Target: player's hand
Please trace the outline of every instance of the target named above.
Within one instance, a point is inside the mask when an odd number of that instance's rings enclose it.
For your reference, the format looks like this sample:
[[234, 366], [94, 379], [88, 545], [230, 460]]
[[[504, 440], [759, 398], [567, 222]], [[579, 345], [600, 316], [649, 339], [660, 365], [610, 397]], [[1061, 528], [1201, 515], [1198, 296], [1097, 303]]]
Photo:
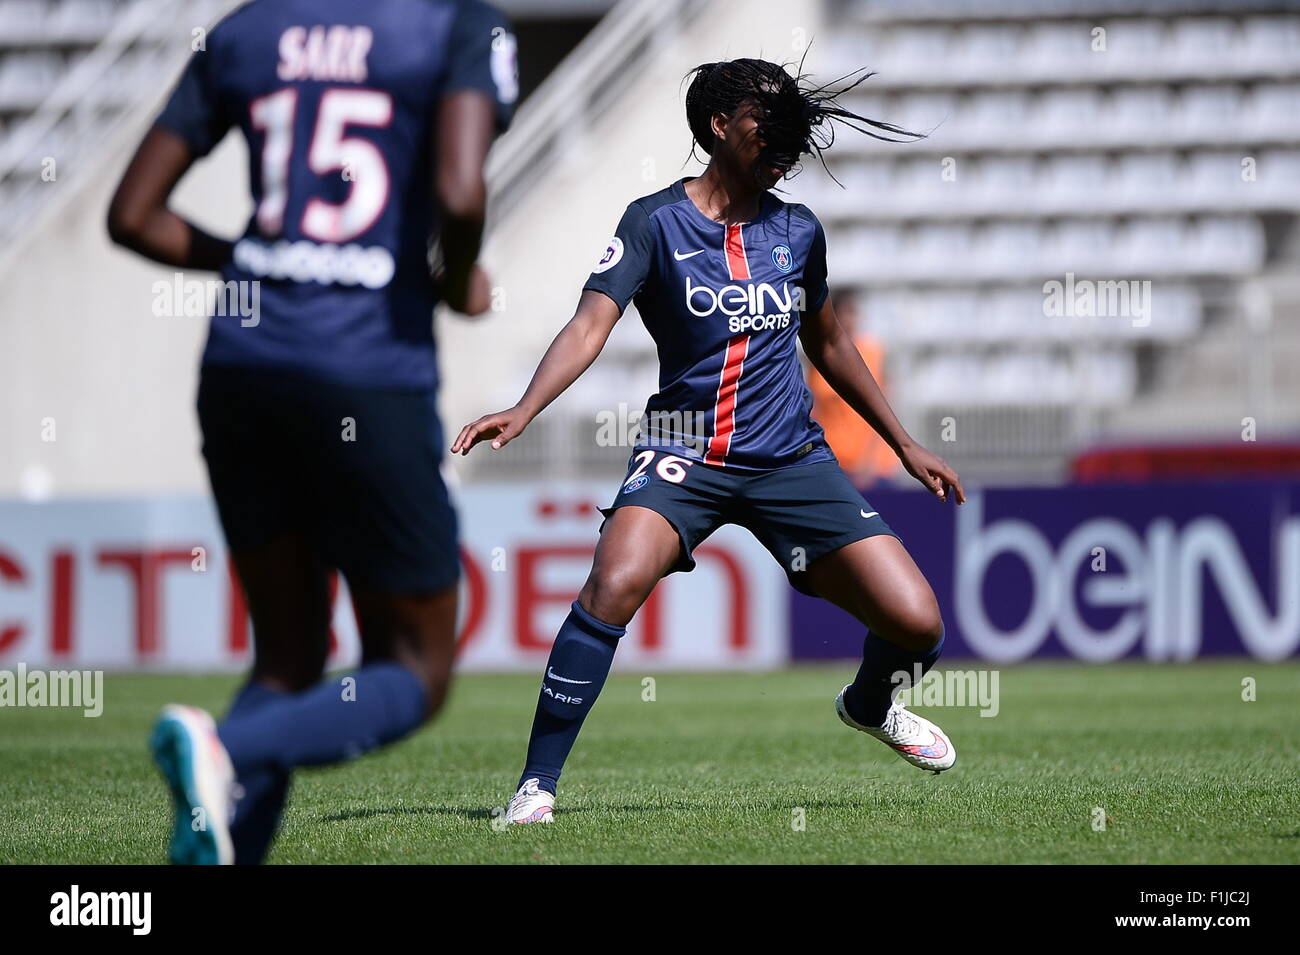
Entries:
[[941, 500], [955, 499], [957, 504], [963, 504], [966, 498], [959, 478], [956, 471], [942, 459], [922, 446], [913, 444], [905, 447], [899, 452], [900, 459], [908, 472], [919, 481], [932, 493]]
[[464, 291], [459, 291], [446, 284], [443, 285], [443, 293], [446, 303], [457, 312], [469, 316], [478, 316], [489, 310], [492, 304], [492, 286], [490, 278], [482, 266], [475, 264], [471, 270]]
[[499, 450], [523, 431], [531, 420], [531, 416], [517, 406], [504, 411], [484, 416], [464, 427], [450, 449], [452, 453], [468, 454], [469, 450], [480, 442], [490, 440], [493, 450]]

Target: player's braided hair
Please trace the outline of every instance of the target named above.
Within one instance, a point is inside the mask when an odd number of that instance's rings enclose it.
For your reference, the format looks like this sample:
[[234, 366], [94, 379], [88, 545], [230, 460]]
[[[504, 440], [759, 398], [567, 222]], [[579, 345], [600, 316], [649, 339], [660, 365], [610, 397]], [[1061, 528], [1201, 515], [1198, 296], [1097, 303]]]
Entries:
[[904, 142], [924, 137], [890, 123], [868, 119], [838, 104], [837, 97], [857, 87], [875, 73], [861, 69], [822, 86], [812, 86], [801, 65], [792, 76], [783, 65], [759, 59], [743, 58], [699, 65], [686, 75], [690, 80], [685, 103], [688, 123], [696, 143], [710, 156], [715, 144], [710, 122], [715, 114], [731, 115], [742, 105], [754, 106], [764, 158], [794, 173], [803, 155], [816, 155], [826, 166], [822, 152], [833, 144], [837, 122], [884, 142]]

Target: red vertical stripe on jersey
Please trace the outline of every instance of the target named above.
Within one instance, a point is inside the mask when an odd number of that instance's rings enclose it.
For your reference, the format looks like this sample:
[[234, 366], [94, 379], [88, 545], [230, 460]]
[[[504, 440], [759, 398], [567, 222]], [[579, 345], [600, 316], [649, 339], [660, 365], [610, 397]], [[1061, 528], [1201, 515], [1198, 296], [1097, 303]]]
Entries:
[[[715, 403], [714, 416], [714, 434], [711, 438], [704, 460], [706, 464], [722, 465], [728, 453], [735, 428], [738, 386], [749, 344], [749, 335], [734, 336], [728, 343]], [[725, 228], [724, 251], [730, 278], [734, 280], [747, 280], [751, 278], [746, 256], [741, 224], [727, 224]]]
[[743, 224], [732, 224], [726, 226], [724, 245], [726, 259], [731, 279], [736, 280], [747, 280], [751, 278], [747, 261], [742, 232]]
[[738, 387], [750, 339], [750, 335], [740, 335], [732, 338], [728, 343], [715, 404], [714, 425], [714, 434], [710, 439], [704, 459], [705, 464], [722, 465], [729, 451], [732, 435], [735, 429]]

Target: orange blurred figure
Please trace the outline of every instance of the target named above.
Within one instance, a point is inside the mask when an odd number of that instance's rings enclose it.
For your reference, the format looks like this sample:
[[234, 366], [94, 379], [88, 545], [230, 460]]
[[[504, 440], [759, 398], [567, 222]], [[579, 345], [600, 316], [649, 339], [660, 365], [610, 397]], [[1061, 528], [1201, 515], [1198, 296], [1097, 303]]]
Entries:
[[[828, 442], [843, 469], [857, 484], [869, 485], [893, 475], [901, 465], [895, 453], [875, 432], [832, 388], [815, 368], [808, 366], [808, 384], [814, 400], [813, 417], [823, 428]], [[832, 299], [840, 323], [852, 338], [859, 352], [883, 392], [889, 395], [884, 373], [884, 353], [882, 344], [874, 337], [858, 330], [858, 307], [855, 297], [838, 292]]]

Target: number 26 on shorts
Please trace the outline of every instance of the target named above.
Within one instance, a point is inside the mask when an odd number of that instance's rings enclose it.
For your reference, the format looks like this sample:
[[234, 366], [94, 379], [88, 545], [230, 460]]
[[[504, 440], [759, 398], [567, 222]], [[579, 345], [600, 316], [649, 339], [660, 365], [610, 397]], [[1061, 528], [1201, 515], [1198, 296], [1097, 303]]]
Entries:
[[[686, 476], [686, 468], [692, 466], [694, 462], [678, 456], [663, 454], [655, 465], [655, 473], [664, 480], [676, 484], [682, 483]], [[644, 475], [658, 452], [647, 450], [638, 453], [634, 458], [638, 463], [636, 467], [624, 482], [625, 489]]]

